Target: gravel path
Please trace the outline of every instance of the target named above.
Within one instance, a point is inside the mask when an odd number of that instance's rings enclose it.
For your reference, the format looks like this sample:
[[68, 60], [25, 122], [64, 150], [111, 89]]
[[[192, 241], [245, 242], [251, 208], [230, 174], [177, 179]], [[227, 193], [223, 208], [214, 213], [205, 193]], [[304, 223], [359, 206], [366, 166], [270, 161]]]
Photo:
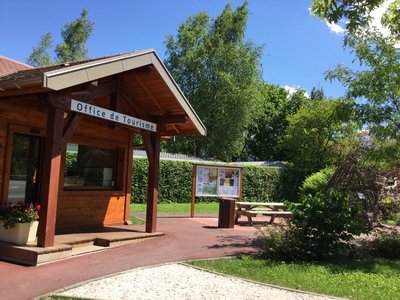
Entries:
[[219, 275], [180, 264], [170, 264], [166, 265], [137, 269], [89, 282], [79, 286], [57, 294], [58, 295], [87, 298], [96, 299], [133, 299], [138, 300], [147, 299], [151, 300], [158, 299], [210, 299], [214, 300], [223, 299], [237, 300], [252, 299], [332, 299], [332, 298], [316, 295], [285, 290], [251, 282], [233, 277]]

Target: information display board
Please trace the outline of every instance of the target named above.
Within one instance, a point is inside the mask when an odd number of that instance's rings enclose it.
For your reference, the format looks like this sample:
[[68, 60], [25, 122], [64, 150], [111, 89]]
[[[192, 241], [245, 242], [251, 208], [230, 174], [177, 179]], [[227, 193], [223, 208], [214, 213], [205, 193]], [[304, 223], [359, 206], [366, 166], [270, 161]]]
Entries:
[[194, 170], [195, 174], [195, 196], [202, 197], [219, 197], [223, 196], [228, 197], [240, 197], [241, 175], [241, 168], [228, 167], [208, 166], [196, 165]]
[[242, 168], [238, 167], [207, 165], [201, 165], [193, 164], [192, 193], [191, 218], [194, 216], [195, 197], [224, 197], [237, 198], [241, 199]]

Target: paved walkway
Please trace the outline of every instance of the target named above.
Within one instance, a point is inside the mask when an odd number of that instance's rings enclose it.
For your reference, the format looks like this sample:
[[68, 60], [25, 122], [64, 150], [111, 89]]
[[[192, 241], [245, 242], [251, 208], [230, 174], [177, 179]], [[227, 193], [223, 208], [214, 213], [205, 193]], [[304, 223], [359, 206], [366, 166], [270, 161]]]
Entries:
[[[260, 245], [257, 239], [257, 230], [249, 226], [235, 226], [235, 229], [217, 229], [217, 218], [179, 218], [160, 217], [158, 221], [158, 231], [165, 232], [164, 236], [121, 247], [76, 257], [53, 263], [36, 267], [27, 267], [0, 261], [0, 299], [29, 299], [76, 283], [106, 275], [139, 267], [169, 262], [186, 261], [184, 260], [230, 256], [258, 251]], [[143, 226], [138, 226], [138, 229], [143, 229]]]

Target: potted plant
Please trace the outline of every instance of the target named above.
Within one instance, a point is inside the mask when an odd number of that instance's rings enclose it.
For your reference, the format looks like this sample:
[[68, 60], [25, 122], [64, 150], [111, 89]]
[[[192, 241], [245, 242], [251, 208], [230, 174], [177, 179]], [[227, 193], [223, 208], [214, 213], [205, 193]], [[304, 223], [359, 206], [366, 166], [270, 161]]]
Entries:
[[3, 207], [0, 211], [0, 241], [10, 242], [19, 245], [24, 245], [30, 242], [34, 242], [36, 238], [36, 233], [37, 233], [40, 205], [31, 203], [27, 204], [19, 202], [15, 205], [7, 205]]

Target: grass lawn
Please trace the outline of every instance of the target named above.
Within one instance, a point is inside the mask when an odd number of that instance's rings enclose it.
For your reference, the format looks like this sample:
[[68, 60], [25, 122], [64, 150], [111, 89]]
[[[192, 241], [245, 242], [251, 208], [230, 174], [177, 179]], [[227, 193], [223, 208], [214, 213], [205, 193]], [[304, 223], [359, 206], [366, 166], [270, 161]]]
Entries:
[[[171, 213], [190, 214], [191, 210], [191, 203], [168, 203], [164, 204], [158, 204], [158, 213]], [[213, 202], [209, 203], [195, 203], [195, 213], [204, 214], [214, 214], [212, 213], [218, 214], [219, 204], [218, 202]], [[146, 204], [131, 204], [131, 213], [140, 212], [146, 212]]]
[[400, 299], [400, 261], [378, 260], [364, 261], [348, 260], [339, 262], [327, 263], [288, 263], [268, 261], [260, 259], [254, 259], [249, 257], [245, 257], [240, 259], [228, 259], [205, 261], [191, 261], [190, 264], [203, 268], [222, 273], [280, 286], [335, 296], [356, 299]]

